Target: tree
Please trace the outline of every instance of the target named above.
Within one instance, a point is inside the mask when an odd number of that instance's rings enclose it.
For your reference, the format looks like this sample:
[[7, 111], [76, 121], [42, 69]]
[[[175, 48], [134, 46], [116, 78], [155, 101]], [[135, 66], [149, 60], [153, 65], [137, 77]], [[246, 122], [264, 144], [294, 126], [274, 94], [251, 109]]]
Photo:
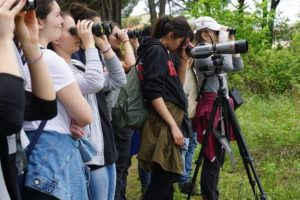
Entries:
[[[256, 1], [255, 10], [251, 12], [247, 11], [247, 7], [246, 0], [237, 0], [237, 4], [233, 6], [236, 8], [232, 10], [228, 10], [228, 1], [220, 0], [189, 0], [185, 2], [186, 6], [191, 9], [186, 12], [194, 17], [205, 16], [211, 16], [221, 23], [225, 24], [229, 26], [233, 26], [237, 27], [239, 36], [253, 39], [255, 44], [259, 44], [264, 46], [267, 48], [271, 47], [276, 38], [275, 37], [275, 29], [277, 28], [275, 25], [276, 15], [276, 10], [281, 0], [264, 0]], [[282, 23], [284, 23], [284, 20], [281, 20], [279, 26], [282, 27]]]
[[268, 26], [270, 34], [270, 42], [273, 43], [274, 39], [274, 25], [275, 17], [276, 9], [280, 2], [280, 0], [271, 0], [270, 9], [270, 16], [268, 22]]
[[156, 9], [155, 0], [148, 0], [148, 3], [150, 15], [151, 26], [152, 25], [157, 21], [157, 14]]
[[165, 15], [166, 1], [167, 0], [160, 0], [159, 3], [159, 17], [161, 17]]
[[84, 3], [90, 8], [96, 11], [100, 14], [100, 16], [103, 21], [107, 21], [107, 20], [116, 22], [120, 25], [122, 25], [122, 23], [121, 19], [123, 16], [121, 11], [124, 9], [124, 15], [127, 16], [129, 15], [134, 7], [138, 2], [138, 0], [74, 0], [65, 0], [60, 2], [60, 4], [63, 8], [67, 8], [72, 2]]

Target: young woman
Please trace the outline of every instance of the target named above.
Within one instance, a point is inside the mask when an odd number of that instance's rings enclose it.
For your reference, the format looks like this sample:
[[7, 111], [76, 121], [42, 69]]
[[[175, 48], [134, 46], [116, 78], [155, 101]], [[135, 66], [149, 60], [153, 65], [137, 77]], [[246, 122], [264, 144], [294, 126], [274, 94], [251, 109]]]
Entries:
[[[0, 53], [1, 57], [0, 66], [0, 131], [0, 157], [1, 163], [0, 170], [4, 172], [0, 182], [1, 198], [6, 199], [12, 199], [19, 200], [21, 197], [17, 181], [17, 177], [18, 170], [23, 170], [20, 166], [16, 166], [17, 162], [17, 158], [16, 147], [16, 138], [26, 138], [21, 136], [20, 131], [23, 124], [23, 120], [52, 119], [57, 113], [55, 91], [46, 65], [42, 58], [38, 43], [38, 37], [37, 20], [34, 11], [20, 12], [25, 5], [25, 1], [20, 1], [12, 7], [14, 1], [5, 1], [1, 2], [0, 11], [0, 21], [1, 27], [5, 27], [0, 32]], [[22, 71], [23, 67], [26, 61], [30, 72], [32, 88], [32, 92], [24, 91], [24, 83]], [[24, 56], [23, 62], [19, 54], [20, 46], [22, 47], [22, 53]], [[15, 39], [18, 40], [17, 44], [18, 50], [13, 42], [14, 32], [15, 34]]]
[[[120, 29], [119, 25], [113, 22], [109, 22], [111, 25], [112, 23], [112, 32], [108, 37], [109, 42], [112, 48], [117, 54], [122, 63], [122, 65], [125, 71], [128, 71], [135, 63], [135, 57], [127, 32], [129, 31], [126, 29]], [[121, 47], [123, 44], [123, 48], [121, 51]]]
[[[186, 107], [186, 97], [183, 88], [184, 77], [189, 58], [185, 51], [184, 47], [189, 41], [192, 36], [192, 30], [184, 17], [180, 16], [172, 19], [166, 16], [159, 19], [153, 29], [152, 38], [145, 38], [138, 49], [138, 55], [141, 60], [138, 65], [138, 71], [143, 74], [140, 76], [142, 89], [144, 97], [150, 105], [149, 115], [144, 124], [141, 134], [141, 144], [138, 156], [140, 162], [140, 166], [145, 170], [152, 170], [152, 175], [150, 184], [144, 196], [144, 200], [156, 199], [160, 200], [167, 199], [172, 199], [174, 191], [172, 185], [183, 171], [183, 165], [180, 151], [180, 147], [184, 142], [184, 137], [180, 129]], [[173, 54], [179, 54], [179, 63], [174, 60]]]
[[[230, 54], [221, 55], [224, 59], [222, 66], [222, 71], [218, 74], [216, 74], [213, 69], [214, 65], [211, 56], [203, 59], [195, 59], [194, 64], [195, 71], [197, 72], [198, 80], [202, 80], [207, 79], [203, 83], [202, 90], [199, 98], [195, 116], [193, 120], [193, 129], [197, 132], [199, 144], [203, 142], [203, 131], [207, 129], [209, 118], [212, 111], [214, 101], [217, 95], [219, 84], [218, 76], [222, 76], [223, 87], [226, 91], [226, 96], [228, 96], [227, 76], [226, 72], [234, 70], [239, 70], [243, 68], [243, 64], [241, 56], [237, 54], [232, 55]], [[224, 149], [213, 133], [207, 133], [208, 135], [207, 145], [205, 151], [201, 175], [201, 193], [204, 200], [212, 200], [219, 199], [218, 183], [219, 177], [219, 172], [223, 162], [225, 153]], [[206, 17], [201, 17], [196, 20], [196, 37], [197, 43], [215, 44], [225, 42], [229, 40], [234, 40], [234, 35], [229, 34], [226, 27], [217, 23], [213, 18], [205, 16]], [[221, 124], [220, 121], [221, 116], [219, 111], [217, 111], [213, 124], [213, 129], [220, 129]], [[199, 69], [200, 66], [207, 66], [213, 70], [205, 71]], [[231, 140], [234, 138], [232, 133], [229, 131], [228, 135]], [[233, 107], [233, 103], [231, 99], [229, 101], [232, 107]], [[232, 128], [226, 127], [230, 130]]]
[[[116, 146], [107, 104], [106, 103], [106, 93], [109, 91], [118, 89], [126, 83], [126, 77], [120, 61], [112, 49], [105, 36], [99, 38], [94, 36], [96, 46], [100, 51], [102, 63], [98, 64], [97, 68], [102, 70], [105, 80], [102, 88], [98, 87], [97, 92], [89, 92], [89, 96], [95, 96], [97, 101], [93, 104], [97, 106], [93, 111], [94, 120], [90, 127], [95, 129], [91, 129], [89, 139], [94, 145], [96, 149], [101, 149], [104, 157], [104, 161], [97, 155], [91, 162], [87, 163], [91, 170], [91, 176], [89, 186], [91, 197], [92, 200], [96, 200], [100, 199], [107, 200], [112, 200], [114, 199], [116, 184], [116, 168], [115, 164], [117, 157], [117, 153]], [[71, 5], [70, 12], [75, 20], [80, 38], [82, 37], [80, 33], [80, 25], [85, 20], [91, 20], [95, 23], [102, 23], [98, 13], [80, 4], [75, 3]], [[85, 72], [80, 71], [72, 66], [73, 71], [77, 77], [83, 77], [81, 81], [77, 78], [78, 84], [81, 85], [83, 80], [88, 79], [88, 69], [92, 67], [88, 65], [90, 60], [85, 43], [78, 53], [81, 66], [85, 67]], [[103, 136], [104, 147], [94, 139]], [[79, 61], [72, 60], [73, 65], [79, 62]], [[80, 86], [83, 93], [87, 93], [84, 89]], [[93, 75], [97, 75], [96, 71], [94, 71]], [[65, 26], [70, 26], [67, 22]]]
[[[75, 139], [72, 135], [69, 128], [72, 120], [83, 127], [92, 122], [92, 115], [90, 107], [82, 95], [73, 74], [68, 65], [64, 60], [53, 51], [46, 49], [47, 45], [52, 41], [58, 40], [62, 33], [63, 20], [61, 17], [60, 7], [55, 0], [36, 0], [37, 7], [36, 10], [39, 27], [39, 42], [53, 82], [58, 101], [57, 100], [58, 113], [56, 117], [48, 121], [44, 129], [31, 154], [28, 164], [28, 171], [25, 184], [26, 188], [23, 197], [30, 200], [41, 199], [88, 199], [86, 170], [84, 162], [90, 160], [95, 153], [89, 142], [83, 139]], [[40, 122], [24, 122], [24, 128], [28, 136], [32, 139]], [[30, 79], [27, 72], [26, 78]], [[27, 88], [31, 88], [30, 84]], [[78, 138], [78, 134], [74, 136]]]
[[[128, 164], [130, 161], [130, 153], [131, 141], [134, 131], [127, 127], [120, 129], [114, 126], [114, 119], [112, 116], [112, 123], [114, 130], [116, 145], [118, 150], [119, 156], [116, 162], [117, 178], [116, 190], [115, 195], [115, 200], [122, 200], [126, 199], [126, 193], [128, 169]], [[122, 64], [124, 71], [127, 72], [134, 66], [136, 61], [133, 48], [132, 47], [126, 29], [120, 29], [119, 25], [113, 22], [109, 22], [112, 26], [112, 33], [108, 36], [109, 42], [112, 48], [116, 53], [118, 57]], [[118, 96], [120, 91], [116, 91], [112, 91], [107, 97], [109, 108], [112, 110], [117, 101]]]

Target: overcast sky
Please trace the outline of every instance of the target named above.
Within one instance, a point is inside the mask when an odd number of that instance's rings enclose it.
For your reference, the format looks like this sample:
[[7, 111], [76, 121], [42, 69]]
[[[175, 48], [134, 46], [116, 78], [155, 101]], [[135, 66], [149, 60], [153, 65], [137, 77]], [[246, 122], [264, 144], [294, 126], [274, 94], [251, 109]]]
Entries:
[[[277, 13], [281, 13], [281, 16], [288, 17], [291, 21], [291, 23], [294, 23], [295, 21], [299, 21], [300, 19], [298, 15], [300, 14], [300, 0], [281, 0], [279, 4], [277, 9]], [[135, 7], [131, 15], [135, 15], [144, 14], [146, 11], [146, 7], [145, 0], [141, 0], [143, 1], [139, 1], [138, 5]], [[254, 0], [246, 0], [247, 4], [251, 5], [253, 1]], [[237, 1], [236, 0], [232, 0], [233, 3]], [[168, 9], [169, 8], [165, 9], [168, 10]]]

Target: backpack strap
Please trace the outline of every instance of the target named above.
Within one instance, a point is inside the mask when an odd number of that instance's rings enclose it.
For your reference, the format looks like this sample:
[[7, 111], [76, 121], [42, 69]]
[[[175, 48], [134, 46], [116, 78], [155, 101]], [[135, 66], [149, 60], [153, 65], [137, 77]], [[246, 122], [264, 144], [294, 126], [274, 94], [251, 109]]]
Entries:
[[78, 65], [74, 64], [72, 64], [74, 67], [83, 72], [85, 72], [85, 69], [82, 67]]
[[47, 122], [47, 120], [42, 120], [40, 124], [28, 146], [27, 149], [26, 154], [28, 160], [29, 158], [31, 153], [36, 144], [42, 133]]

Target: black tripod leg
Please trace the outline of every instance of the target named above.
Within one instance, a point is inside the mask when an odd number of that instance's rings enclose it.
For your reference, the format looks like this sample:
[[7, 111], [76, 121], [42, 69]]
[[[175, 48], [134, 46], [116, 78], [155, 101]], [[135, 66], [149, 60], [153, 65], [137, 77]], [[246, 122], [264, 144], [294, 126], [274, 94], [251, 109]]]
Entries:
[[[260, 191], [260, 197], [262, 200], [266, 200], [267, 196], [262, 187], [261, 182], [256, 172], [255, 168], [253, 164], [253, 160], [249, 152], [245, 141], [239, 124], [234, 112], [230, 106], [229, 102], [227, 98], [223, 97], [222, 99], [225, 104], [225, 107], [228, 112], [228, 115], [233, 127], [240, 154], [242, 158], [243, 162], [248, 178], [250, 184], [255, 197], [257, 198], [257, 196], [255, 190], [255, 186], [256, 182]], [[255, 179], [254, 181], [252, 175], [253, 175]]]
[[195, 169], [190, 186], [188, 195], [187, 200], [190, 200], [193, 188], [195, 187], [195, 184], [198, 174], [202, 161], [204, 155], [206, 144], [207, 144], [208, 136], [213, 130], [213, 125], [216, 113], [219, 106], [219, 104], [221, 100], [218, 96], [214, 101], [213, 105], [212, 112], [211, 112], [207, 127], [203, 134], [204, 134], [204, 137], [202, 143], [201, 149], [197, 159], [195, 162], [196, 166]]

